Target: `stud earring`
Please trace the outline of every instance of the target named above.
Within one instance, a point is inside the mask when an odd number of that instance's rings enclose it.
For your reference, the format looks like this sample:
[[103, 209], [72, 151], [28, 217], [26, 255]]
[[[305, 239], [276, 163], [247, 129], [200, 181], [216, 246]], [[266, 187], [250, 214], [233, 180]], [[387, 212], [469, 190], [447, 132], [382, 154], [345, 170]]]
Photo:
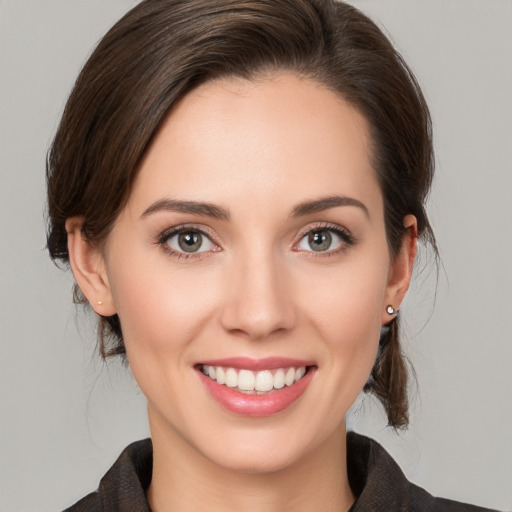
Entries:
[[393, 316], [398, 314], [398, 309], [395, 309], [392, 305], [388, 305], [386, 309], [386, 311], [388, 314]]
[[97, 304], [99, 305], [103, 305], [103, 301], [98, 301]]

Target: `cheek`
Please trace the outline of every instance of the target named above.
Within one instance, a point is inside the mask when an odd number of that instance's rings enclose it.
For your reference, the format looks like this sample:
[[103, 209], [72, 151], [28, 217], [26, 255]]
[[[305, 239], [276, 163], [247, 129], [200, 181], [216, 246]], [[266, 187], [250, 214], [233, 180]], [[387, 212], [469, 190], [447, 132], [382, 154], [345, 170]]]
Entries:
[[141, 266], [129, 258], [117, 259], [122, 262], [112, 271], [110, 279], [113, 296], [121, 323], [127, 352], [137, 352], [140, 356], [143, 352], [152, 352], [157, 356], [167, 351], [174, 353], [184, 347], [194, 338], [211, 316], [218, 276], [216, 272], [200, 270], [195, 272], [172, 268], [161, 256]]
[[296, 294], [301, 304], [301, 308], [304, 313], [309, 315], [319, 328], [328, 332], [328, 338], [339, 336], [346, 340], [358, 339], [367, 332], [379, 333], [387, 284], [388, 267], [385, 263], [371, 264], [364, 261], [359, 261], [355, 264], [334, 266], [316, 273], [311, 273], [302, 283]]
[[296, 295], [300, 297], [302, 314], [307, 317], [308, 324], [314, 328], [316, 336], [324, 345], [325, 363], [336, 376], [337, 386], [342, 381], [344, 390], [350, 395], [345, 400], [350, 401], [358, 395], [367, 379], [375, 361], [380, 335], [382, 313], [387, 283], [388, 267], [385, 260], [372, 265], [362, 260], [356, 264], [336, 267], [322, 275], [312, 275], [308, 282], [304, 281]]
[[[189, 387], [190, 367], [197, 361], [197, 340], [209, 325], [215, 300], [212, 296], [213, 291], [217, 289], [215, 273], [194, 273], [170, 270], [168, 265], [155, 261], [152, 265], [147, 263], [134, 272], [129, 260], [125, 260], [114, 272], [112, 287], [114, 298], [121, 324], [128, 362], [133, 375], [139, 386], [149, 402], [160, 411], [170, 407], [175, 411], [166, 413], [170, 417], [180, 417], [182, 395], [171, 391]], [[197, 392], [194, 387], [187, 396], [192, 400]]]

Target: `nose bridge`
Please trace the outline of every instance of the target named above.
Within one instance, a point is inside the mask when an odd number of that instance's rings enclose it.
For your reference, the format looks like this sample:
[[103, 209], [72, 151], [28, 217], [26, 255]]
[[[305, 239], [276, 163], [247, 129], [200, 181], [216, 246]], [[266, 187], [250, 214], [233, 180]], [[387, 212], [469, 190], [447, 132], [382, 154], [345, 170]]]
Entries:
[[226, 299], [223, 305], [222, 322], [225, 329], [242, 333], [253, 339], [261, 339], [275, 332], [290, 329], [295, 321], [295, 314], [292, 295], [288, 280], [285, 262], [272, 248], [260, 246], [241, 253], [233, 257], [229, 267]]

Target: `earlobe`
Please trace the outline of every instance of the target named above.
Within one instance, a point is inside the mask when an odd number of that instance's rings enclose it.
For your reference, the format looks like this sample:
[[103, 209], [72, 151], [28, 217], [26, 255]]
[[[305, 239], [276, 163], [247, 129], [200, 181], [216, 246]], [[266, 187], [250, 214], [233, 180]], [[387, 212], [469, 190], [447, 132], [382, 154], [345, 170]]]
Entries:
[[66, 220], [66, 228], [68, 239], [68, 245], [69, 259], [73, 274], [80, 289], [96, 313], [102, 316], [110, 316], [116, 314], [116, 309], [113, 300], [104, 262], [104, 258], [100, 249], [86, 240], [82, 232], [83, 219], [80, 217], [73, 217]]
[[383, 311], [383, 324], [388, 323], [390, 314], [388, 312], [389, 305], [395, 310], [399, 309], [409, 287], [417, 251], [417, 220], [415, 216], [411, 215], [404, 216], [403, 224], [406, 232], [402, 240], [402, 244], [399, 251], [395, 256], [390, 268], [390, 272]]

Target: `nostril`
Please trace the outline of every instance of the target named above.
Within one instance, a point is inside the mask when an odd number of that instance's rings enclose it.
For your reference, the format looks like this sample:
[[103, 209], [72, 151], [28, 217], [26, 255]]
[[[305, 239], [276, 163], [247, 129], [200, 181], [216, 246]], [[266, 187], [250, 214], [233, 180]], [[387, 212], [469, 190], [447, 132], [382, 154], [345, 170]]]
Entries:
[[261, 340], [278, 334], [282, 334], [292, 329], [295, 323], [294, 316], [291, 311], [286, 311], [282, 308], [268, 309], [266, 307], [255, 309], [239, 303], [224, 311], [222, 318], [223, 327], [232, 334], [238, 336], [243, 336], [255, 340]]

